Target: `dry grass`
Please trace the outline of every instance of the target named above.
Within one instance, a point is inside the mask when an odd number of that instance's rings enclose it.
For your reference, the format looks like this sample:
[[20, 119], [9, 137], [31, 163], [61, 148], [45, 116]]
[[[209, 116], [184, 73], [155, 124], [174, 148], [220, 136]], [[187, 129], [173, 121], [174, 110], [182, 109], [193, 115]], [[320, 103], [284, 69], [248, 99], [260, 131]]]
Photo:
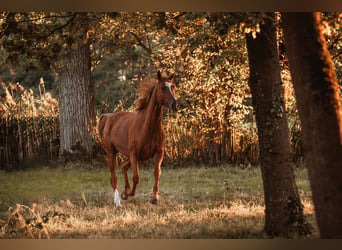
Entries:
[[[109, 172], [105, 169], [82, 170], [78, 168], [69, 170], [63, 169], [43, 169], [9, 173], [1, 172], [0, 179], [0, 210], [1, 214], [0, 229], [0, 238], [123, 238], [127, 239], [146, 238], [267, 238], [263, 231], [264, 219], [264, 210], [261, 178], [259, 168], [243, 169], [226, 165], [220, 167], [210, 168], [203, 166], [195, 166], [179, 169], [164, 169], [160, 181], [160, 204], [156, 206], [149, 203], [153, 184], [153, 175], [151, 169], [144, 169], [140, 170], [141, 180], [135, 197], [123, 202], [123, 207], [117, 210], [112, 203], [112, 192], [109, 182]], [[307, 181], [307, 176], [305, 170], [297, 170], [298, 184], [308, 218], [310, 222], [314, 222], [314, 213]], [[122, 190], [123, 182], [121, 174], [119, 174], [119, 190]], [[317, 228], [316, 232], [310, 237], [317, 238]]]

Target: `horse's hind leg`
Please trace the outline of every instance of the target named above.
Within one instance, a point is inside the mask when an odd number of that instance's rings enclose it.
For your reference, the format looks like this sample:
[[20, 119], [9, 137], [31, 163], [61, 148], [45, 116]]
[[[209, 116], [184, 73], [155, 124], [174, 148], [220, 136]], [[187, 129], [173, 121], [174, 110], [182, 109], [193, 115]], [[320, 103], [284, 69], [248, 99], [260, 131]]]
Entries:
[[137, 186], [140, 181], [139, 171], [138, 166], [138, 162], [134, 154], [131, 153], [130, 158], [130, 163], [132, 168], [133, 176], [133, 185], [132, 189], [128, 192], [128, 196], [134, 196], [136, 194], [136, 190]]
[[128, 191], [130, 188], [129, 180], [128, 179], [127, 170], [129, 169], [130, 165], [130, 161], [129, 159], [127, 160], [123, 163], [122, 164], [121, 166], [124, 179], [125, 183], [125, 190], [122, 192], [121, 197], [122, 199], [127, 200], [128, 198]]
[[117, 152], [107, 152], [108, 158], [108, 164], [111, 174], [111, 183], [114, 193], [114, 203], [116, 207], [121, 207], [121, 203], [119, 194], [117, 188], [117, 182], [116, 169], [115, 171], [116, 165], [116, 158]]

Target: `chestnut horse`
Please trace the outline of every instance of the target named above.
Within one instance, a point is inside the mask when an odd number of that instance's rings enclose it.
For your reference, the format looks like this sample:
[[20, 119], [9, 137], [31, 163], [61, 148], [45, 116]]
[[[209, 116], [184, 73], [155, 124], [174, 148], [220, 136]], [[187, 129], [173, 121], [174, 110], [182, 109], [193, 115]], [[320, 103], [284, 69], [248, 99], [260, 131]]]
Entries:
[[[160, 168], [164, 153], [164, 146], [165, 136], [162, 127], [162, 117], [163, 105], [174, 111], [178, 111], [178, 104], [175, 95], [174, 86], [172, 82], [174, 74], [169, 77], [158, 71], [157, 75], [157, 79], [141, 82], [138, 90], [140, 97], [135, 101], [136, 107], [136, 112], [121, 112], [102, 115], [99, 122], [99, 132], [107, 155], [108, 165], [111, 172], [111, 184], [114, 191], [114, 203], [116, 207], [120, 207], [121, 205], [117, 187], [117, 178], [115, 169], [116, 165], [116, 157], [119, 152], [129, 158], [121, 164], [122, 171], [125, 183], [125, 188], [120, 197], [125, 200], [130, 196], [135, 196], [137, 185], [140, 180], [138, 165], [138, 161], [146, 161], [154, 156], [154, 174], [155, 180], [151, 203], [158, 204], [159, 180], [161, 172]], [[133, 184], [132, 189], [130, 186], [127, 171], [131, 165], [133, 173]]]

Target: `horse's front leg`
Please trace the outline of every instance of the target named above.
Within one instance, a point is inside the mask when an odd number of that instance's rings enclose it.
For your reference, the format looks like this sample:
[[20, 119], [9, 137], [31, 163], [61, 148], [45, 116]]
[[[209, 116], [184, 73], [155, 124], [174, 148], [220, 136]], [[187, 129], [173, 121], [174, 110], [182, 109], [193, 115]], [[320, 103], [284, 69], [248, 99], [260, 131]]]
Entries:
[[161, 150], [156, 152], [154, 156], [154, 172], [155, 182], [154, 184], [152, 198], [151, 203], [154, 204], [158, 204], [158, 200], [159, 200], [158, 196], [159, 190], [159, 178], [161, 174], [161, 168], [160, 168], [162, 160], [163, 160], [164, 151], [161, 149]]
[[130, 154], [130, 161], [132, 169], [133, 175], [132, 179], [133, 181], [133, 185], [132, 189], [128, 192], [128, 196], [134, 196], [136, 193], [137, 184], [140, 182], [140, 179], [138, 166], [138, 162], [136, 157], [134, 153]]
[[125, 183], [125, 190], [122, 192], [121, 197], [122, 199], [127, 200], [128, 198], [128, 192], [130, 188], [129, 180], [128, 179], [127, 170], [129, 169], [130, 165], [130, 161], [129, 159], [125, 161], [121, 166], [124, 179]]

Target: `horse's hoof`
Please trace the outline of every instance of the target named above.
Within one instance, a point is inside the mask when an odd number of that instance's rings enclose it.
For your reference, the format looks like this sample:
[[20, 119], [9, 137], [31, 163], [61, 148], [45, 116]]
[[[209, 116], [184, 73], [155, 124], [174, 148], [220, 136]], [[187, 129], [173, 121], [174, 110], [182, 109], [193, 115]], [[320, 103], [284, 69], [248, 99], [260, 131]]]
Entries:
[[121, 192], [121, 197], [123, 200], [127, 200], [128, 198], [127, 194], [124, 192], [122, 194]]
[[158, 204], [158, 200], [154, 198], [153, 198], [150, 200], [151, 204], [157, 205]]

